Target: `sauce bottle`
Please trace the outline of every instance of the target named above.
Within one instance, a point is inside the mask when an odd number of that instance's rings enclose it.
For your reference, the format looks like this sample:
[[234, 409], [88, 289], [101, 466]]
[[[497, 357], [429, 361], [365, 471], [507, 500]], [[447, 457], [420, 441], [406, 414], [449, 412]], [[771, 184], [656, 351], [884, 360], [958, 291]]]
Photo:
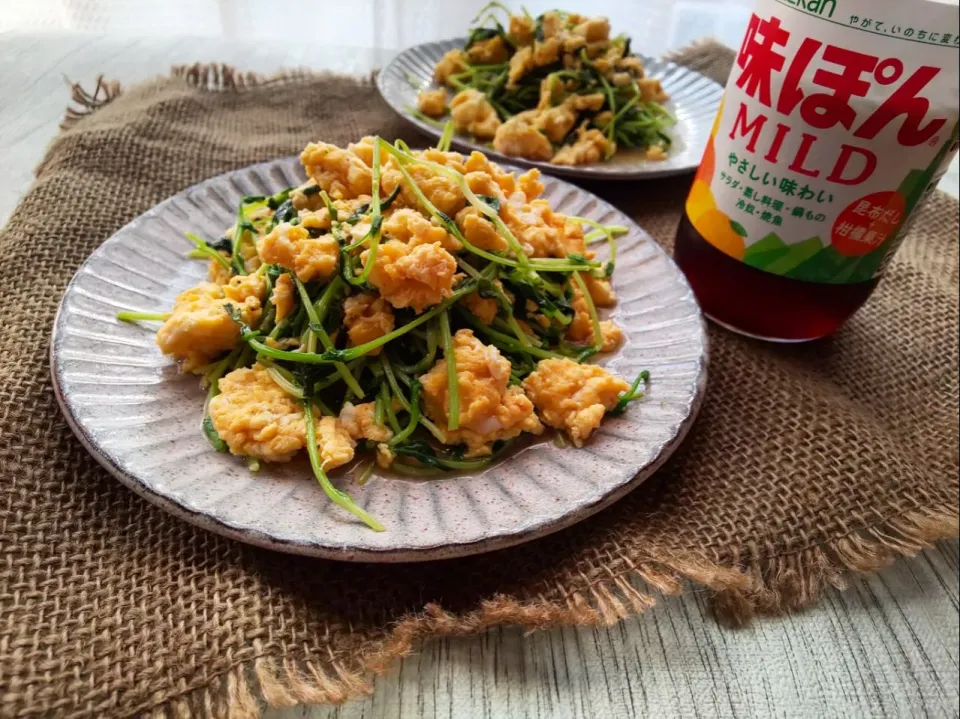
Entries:
[[686, 275], [705, 313], [718, 323], [745, 334], [774, 341], [805, 341], [833, 333], [867, 300], [909, 228], [911, 217], [936, 185], [958, 150], [960, 14], [955, 0], [758, 0], [736, 59], [701, 163], [690, 191], [676, 238], [675, 259]]

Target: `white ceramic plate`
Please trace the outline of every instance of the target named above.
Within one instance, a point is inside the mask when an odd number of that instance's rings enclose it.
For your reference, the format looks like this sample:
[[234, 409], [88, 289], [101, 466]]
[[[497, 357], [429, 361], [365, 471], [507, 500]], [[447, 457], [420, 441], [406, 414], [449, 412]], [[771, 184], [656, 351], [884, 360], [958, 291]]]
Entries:
[[329, 502], [305, 462], [268, 466], [252, 475], [240, 459], [212, 451], [200, 430], [204, 397], [196, 377], [178, 375], [177, 366], [154, 345], [154, 327], [117, 322], [117, 310], [167, 311], [177, 294], [206, 277], [206, 264], [184, 258], [191, 246], [182, 234], [188, 229], [215, 238], [231, 223], [241, 195], [267, 195], [305, 180], [297, 158], [284, 158], [213, 178], [170, 198], [127, 225], [94, 252], [70, 282], [55, 320], [51, 349], [52, 378], [62, 410], [79, 439], [105, 468], [136, 492], [183, 519], [235, 539], [286, 552], [355, 561], [407, 561], [467, 555], [516, 544], [567, 527], [617, 500], [652, 474], [681, 442], [698, 411], [706, 381], [707, 346], [701, 313], [685, 279], [664, 251], [629, 218], [596, 196], [554, 178], [545, 178], [545, 196], [558, 211], [631, 228], [620, 240], [614, 283], [621, 301], [611, 314], [625, 329], [629, 341], [606, 363], [615, 372], [630, 379], [646, 368], [652, 375], [647, 398], [633, 403], [623, 416], [608, 418], [584, 449], [559, 448], [548, 440], [537, 442], [479, 473], [428, 481], [375, 476], [364, 486], [347, 485], [349, 477], [334, 477], [358, 502], [387, 526], [387, 532], [375, 533]]
[[[453, 143], [458, 149], [479, 150], [492, 157], [524, 167], [535, 167], [555, 175], [598, 179], [644, 179], [678, 174], [695, 170], [699, 165], [724, 89], [716, 82], [692, 70], [670, 62], [641, 56], [646, 74], [659, 79], [670, 100], [666, 105], [678, 121], [670, 131], [673, 142], [668, 158], [661, 161], [647, 161], [640, 152], [620, 151], [608, 162], [582, 166], [565, 166], [501, 155], [486, 145], [482, 145], [464, 137], [454, 136]], [[422, 44], [406, 49], [390, 62], [377, 76], [377, 86], [385, 101], [399, 114], [428, 135], [439, 138], [443, 130], [414, 116], [408, 109], [416, 107], [418, 91], [440, 87], [433, 81], [433, 70], [438, 60], [449, 50], [464, 47], [465, 37], [451, 40]]]

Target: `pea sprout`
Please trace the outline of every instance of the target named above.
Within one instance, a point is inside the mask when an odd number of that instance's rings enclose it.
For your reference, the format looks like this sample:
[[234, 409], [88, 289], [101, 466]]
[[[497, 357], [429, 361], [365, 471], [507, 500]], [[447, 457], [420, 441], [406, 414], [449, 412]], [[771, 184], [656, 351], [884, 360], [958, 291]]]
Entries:
[[355, 503], [349, 495], [339, 489], [334, 485], [324, 471], [320, 457], [313, 414], [312, 403], [308, 401], [304, 403], [304, 416], [306, 432], [306, 443], [311, 466], [319, 483], [330, 500], [362, 521], [369, 527], [375, 531], [385, 531], [385, 527], [381, 523]]
[[449, 317], [447, 313], [443, 313], [440, 317], [440, 328], [446, 366], [448, 398], [448, 422], [447, 429], [451, 431], [458, 429], [460, 417], [459, 398], [459, 382], [456, 364], [455, 353], [449, 323]]

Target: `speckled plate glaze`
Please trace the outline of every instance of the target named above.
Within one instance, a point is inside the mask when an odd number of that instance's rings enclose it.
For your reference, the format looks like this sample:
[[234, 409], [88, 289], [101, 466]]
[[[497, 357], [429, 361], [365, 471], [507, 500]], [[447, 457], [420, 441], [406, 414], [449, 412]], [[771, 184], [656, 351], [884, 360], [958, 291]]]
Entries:
[[[619, 240], [615, 285], [621, 302], [611, 313], [624, 328], [629, 341], [606, 362], [612, 371], [630, 379], [646, 367], [651, 373], [650, 393], [621, 416], [608, 419], [584, 449], [559, 448], [547, 438], [516, 452], [480, 473], [423, 482], [377, 475], [364, 486], [346, 486], [358, 502], [387, 526], [387, 532], [374, 533], [332, 504], [315, 481], [306, 462], [269, 466], [252, 475], [239, 459], [212, 451], [200, 430], [204, 395], [195, 376], [179, 376], [176, 365], [157, 350], [153, 327], [116, 321], [117, 310], [167, 311], [178, 293], [206, 278], [206, 264], [185, 258], [191, 246], [182, 234], [188, 229], [215, 238], [233, 222], [235, 205], [242, 195], [273, 193], [304, 180], [297, 158], [285, 158], [213, 178], [170, 198], [130, 223], [98, 248], [77, 272], [64, 295], [53, 329], [51, 363], [54, 385], [64, 416], [82, 443], [106, 469], [137, 493], [186, 521], [238, 540], [281, 551], [343, 560], [394, 562], [456, 557], [510, 546], [572, 525], [617, 500], [652, 474], [683, 440], [698, 410], [706, 382], [707, 347], [701, 313], [685, 279], [664, 251], [630, 219], [592, 194], [557, 179], [545, 177], [545, 195], [558, 211], [630, 227]], [[334, 480], [344, 485], [350, 478], [342, 475]]]
[[[619, 152], [608, 162], [584, 166], [564, 166], [501, 155], [489, 147], [459, 136], [454, 136], [452, 144], [459, 149], [476, 150], [518, 166], [539, 168], [544, 172], [556, 175], [597, 179], [644, 179], [678, 174], [694, 170], [699, 165], [724, 89], [716, 82], [690, 69], [666, 61], [640, 56], [644, 63], [646, 74], [659, 79], [671, 100], [665, 105], [677, 119], [676, 125], [669, 131], [674, 141], [667, 160], [649, 162], [637, 151]], [[404, 50], [377, 75], [377, 86], [385, 101], [400, 115], [427, 134], [439, 139], [442, 130], [414, 116], [408, 108], [415, 107], [419, 90], [439, 88], [433, 80], [433, 70], [438, 60], [449, 50], [464, 47], [465, 37], [418, 45]]]

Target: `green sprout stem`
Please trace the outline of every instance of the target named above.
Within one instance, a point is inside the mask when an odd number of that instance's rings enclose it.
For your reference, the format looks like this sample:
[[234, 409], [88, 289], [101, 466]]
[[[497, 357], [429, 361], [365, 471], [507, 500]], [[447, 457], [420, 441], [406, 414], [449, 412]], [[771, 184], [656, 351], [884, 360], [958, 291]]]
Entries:
[[411, 398], [408, 409], [410, 417], [407, 426], [399, 432], [390, 440], [389, 445], [394, 446], [399, 443], [406, 441], [413, 433], [420, 422], [421, 417], [419, 401], [421, 390], [421, 386], [419, 382], [414, 382], [411, 392]]
[[350, 283], [360, 285], [367, 282], [375, 265], [379, 247], [382, 221], [381, 212], [380, 186], [381, 166], [381, 144], [380, 137], [375, 137], [373, 148], [372, 175], [371, 226], [367, 258], [361, 273], [355, 283], [352, 279]]
[[[606, 277], [612, 276], [614, 269], [616, 260], [617, 248], [615, 238], [618, 230], [622, 228], [623, 232], [627, 232], [629, 230], [622, 226], [607, 226], [586, 218], [577, 216], [571, 216], [567, 219], [584, 224], [586, 224], [594, 228], [596, 232], [601, 232], [607, 241], [610, 253], [610, 257], [606, 264], [603, 275]], [[587, 237], [584, 237], [584, 243], [587, 244]]]
[[593, 349], [596, 353], [602, 351], [603, 341], [602, 332], [596, 308], [583, 278], [580, 273], [573, 273], [572, 277], [579, 289], [587, 306], [588, 312], [590, 316], [593, 329], [594, 343]]
[[119, 311], [116, 315], [117, 320], [128, 322], [147, 321], [165, 321], [170, 318], [171, 313], [156, 313], [132, 311]]
[[368, 482], [372, 475], [376, 467], [376, 463], [371, 461], [365, 467], [363, 471], [359, 477], [356, 481], [357, 486], [364, 486]]
[[231, 262], [234, 272], [239, 275], [247, 275], [244, 259], [241, 253], [241, 246], [245, 238], [254, 232], [253, 226], [246, 217], [245, 206], [250, 198], [243, 197], [238, 205], [237, 214], [232, 240], [232, 249]]
[[454, 125], [452, 120], [448, 120], [444, 126], [443, 132], [440, 139], [437, 144], [437, 150], [444, 152], [449, 151], [454, 133]]
[[629, 402], [642, 398], [645, 393], [639, 389], [641, 384], [646, 384], [649, 380], [650, 376], [648, 370], [643, 370], [638, 375], [632, 384], [629, 390], [619, 396], [618, 401], [614, 408], [610, 410], [610, 414], [620, 414], [625, 410]]
[[312, 405], [309, 401], [304, 403], [304, 414], [308, 454], [313, 471], [319, 483], [330, 500], [359, 519], [372, 529], [379, 532], [385, 531], [385, 527], [376, 519], [356, 504], [350, 496], [336, 487], [331, 481], [323, 469], [318, 446]]
[[[330, 351], [335, 349], [333, 342], [322, 326], [322, 318], [314, 306], [305, 286], [299, 279], [295, 278], [296, 284], [302, 305], [306, 310], [309, 321], [309, 330], [321, 343], [326, 351]], [[334, 366], [347, 386], [357, 397], [362, 399], [365, 395], [362, 388], [343, 362], [334, 362]], [[308, 354], [315, 354], [308, 350]]]
[[218, 251], [209, 246], [202, 238], [191, 232], [185, 232], [185, 237], [195, 245], [196, 251], [217, 262], [223, 267], [228, 270], [233, 270], [231, 262]]
[[448, 397], [448, 418], [447, 429], [451, 431], [458, 429], [460, 416], [459, 399], [459, 382], [453, 343], [449, 321], [449, 316], [446, 312], [440, 315], [440, 328], [446, 366]]

